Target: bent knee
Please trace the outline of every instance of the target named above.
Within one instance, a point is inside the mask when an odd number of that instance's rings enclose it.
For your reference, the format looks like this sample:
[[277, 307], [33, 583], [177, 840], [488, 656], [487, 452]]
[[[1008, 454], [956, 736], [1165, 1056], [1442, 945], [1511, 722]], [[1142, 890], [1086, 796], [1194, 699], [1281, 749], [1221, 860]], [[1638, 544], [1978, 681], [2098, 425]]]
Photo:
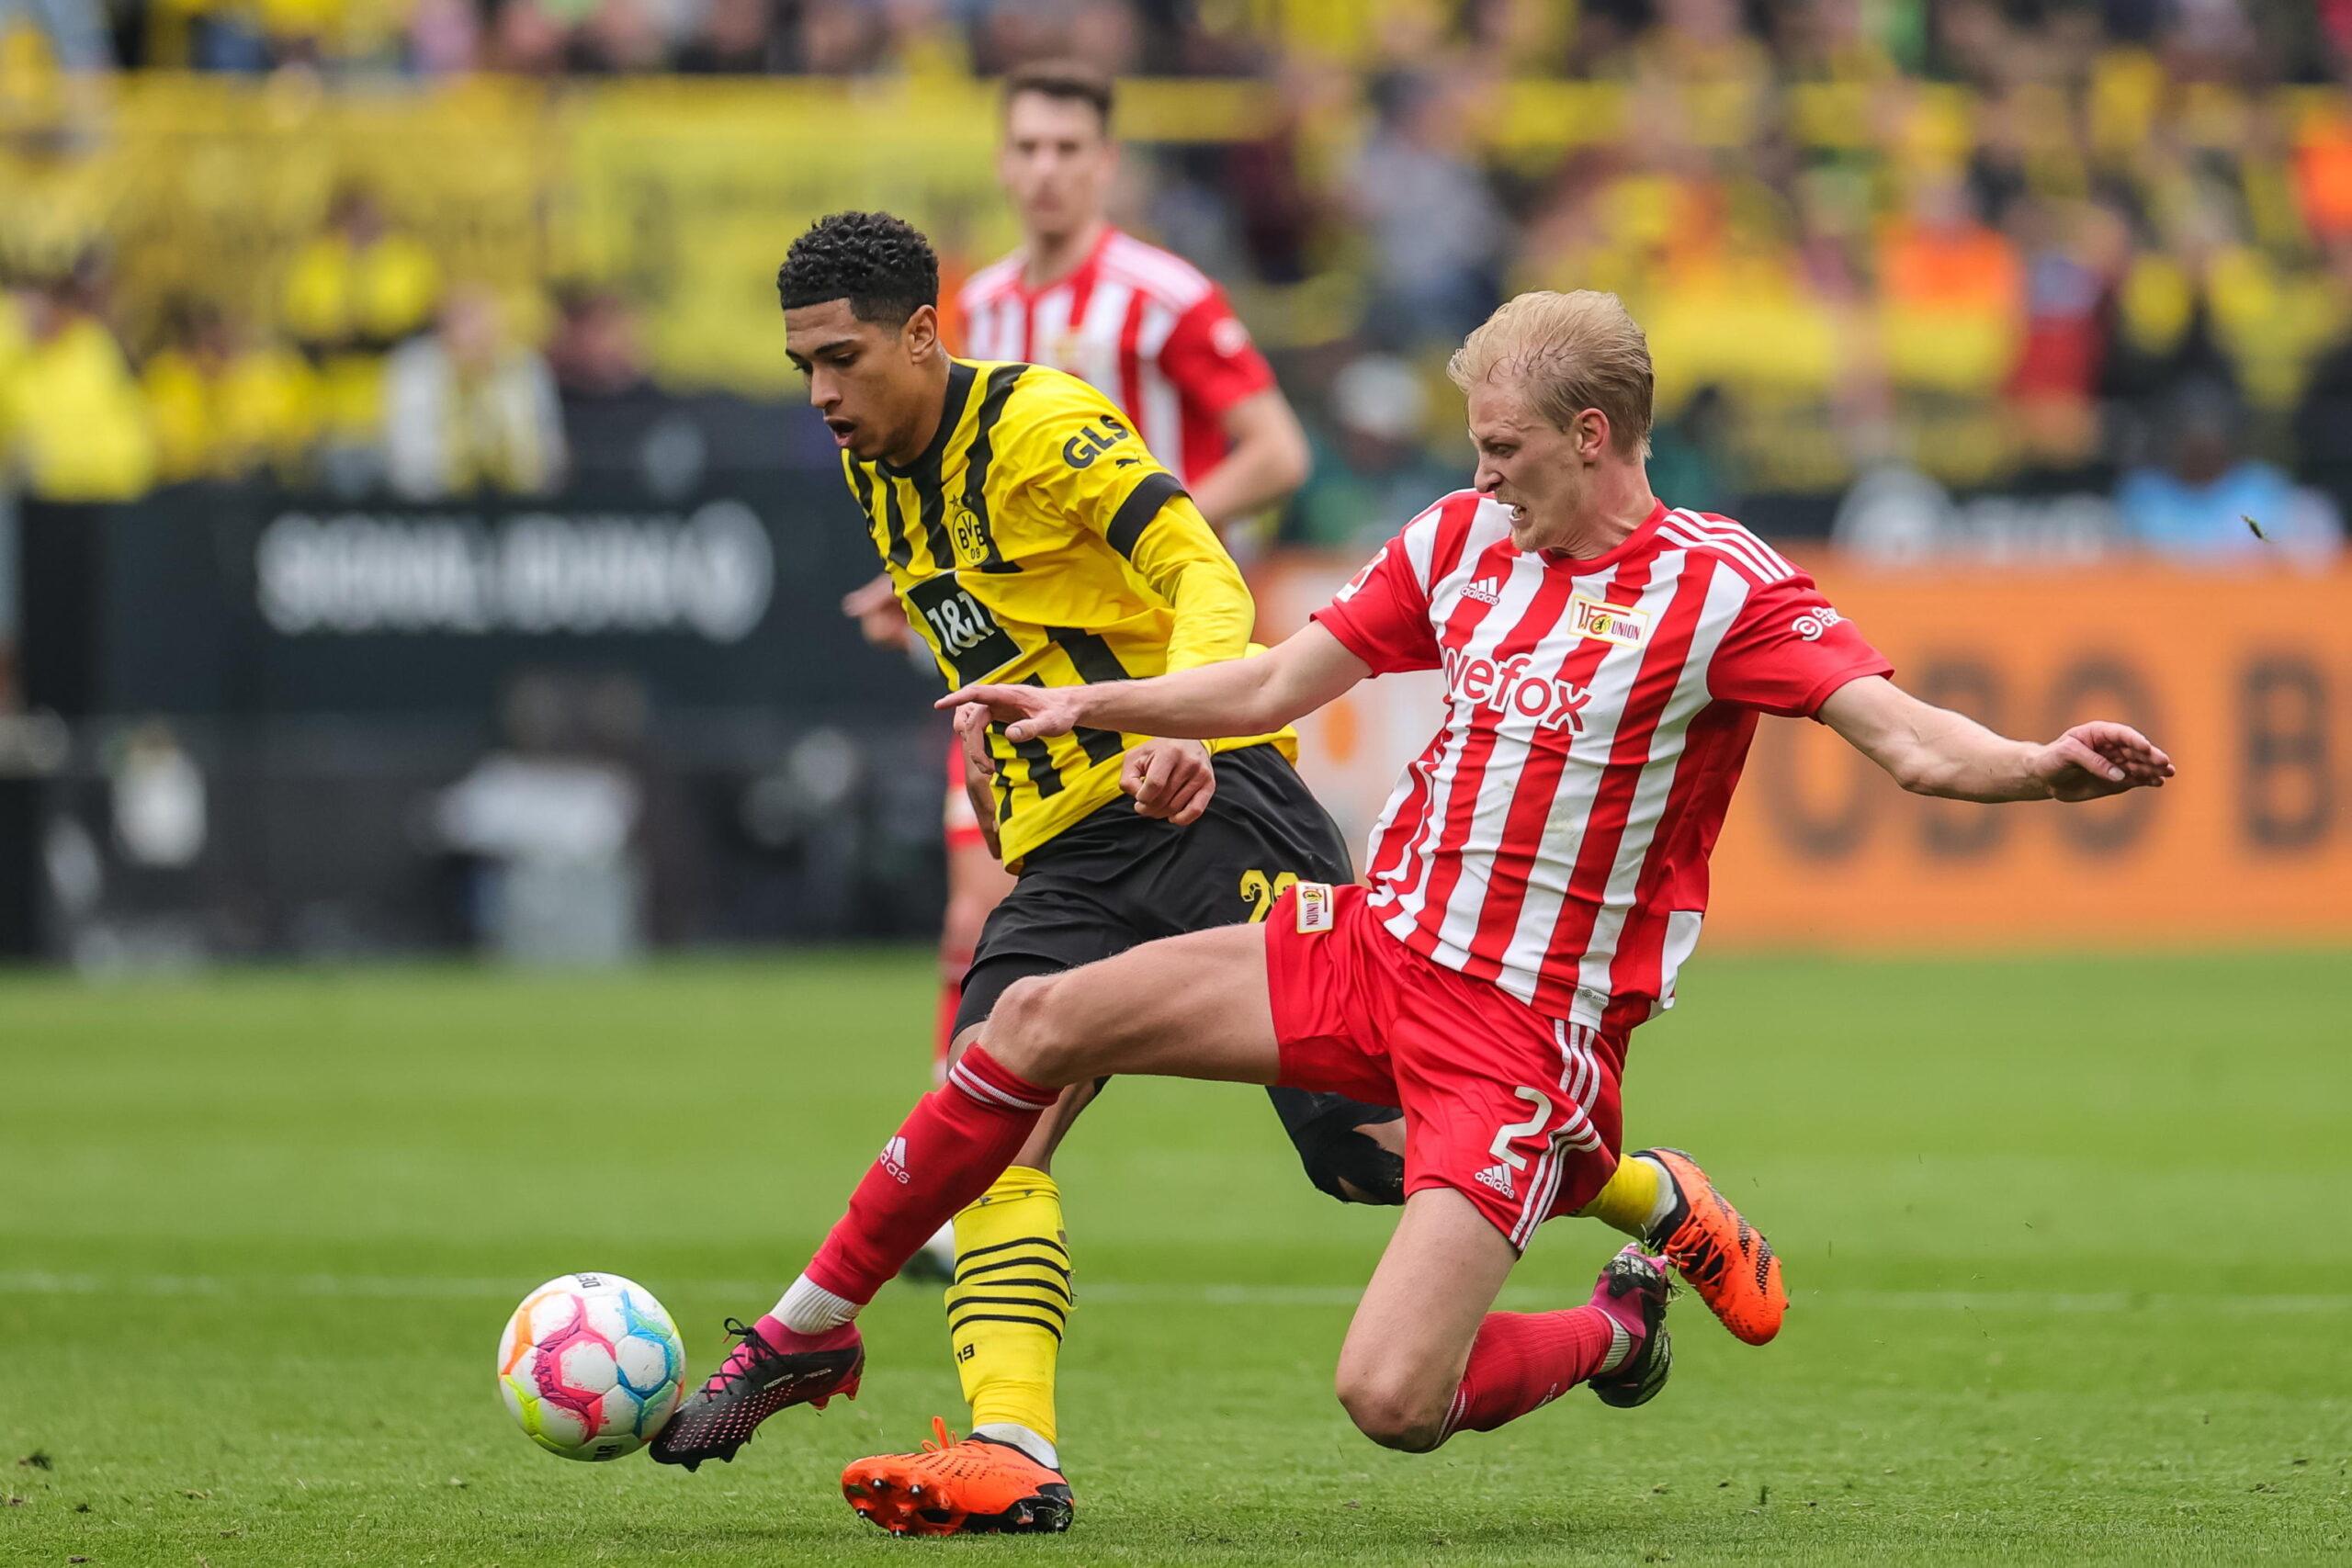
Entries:
[[1340, 1402], [1358, 1429], [1380, 1447], [1418, 1453], [1433, 1450], [1443, 1441], [1447, 1397], [1432, 1398], [1422, 1392], [1396, 1382], [1375, 1378], [1351, 1382], [1343, 1379], [1337, 1389]]
[[991, 1010], [981, 1037], [989, 1056], [1010, 1071], [1041, 1087], [1060, 1088], [1089, 1076], [1082, 1055], [1086, 1043], [1066, 1021], [1066, 1009], [1056, 999], [1063, 983], [1061, 976], [1023, 977], [1007, 987]]

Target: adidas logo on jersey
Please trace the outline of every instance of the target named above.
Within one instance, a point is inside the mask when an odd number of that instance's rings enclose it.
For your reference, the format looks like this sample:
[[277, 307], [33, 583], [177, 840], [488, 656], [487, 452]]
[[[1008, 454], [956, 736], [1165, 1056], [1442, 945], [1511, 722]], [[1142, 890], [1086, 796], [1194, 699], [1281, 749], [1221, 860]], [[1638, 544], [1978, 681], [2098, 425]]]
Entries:
[[893, 1135], [883, 1147], [878, 1161], [885, 1170], [902, 1185], [910, 1183], [910, 1176], [908, 1167], [908, 1151], [905, 1138], [901, 1135]]
[[1502, 591], [1502, 580], [1498, 577], [1489, 577], [1473, 581], [1464, 591], [1464, 596], [1490, 605], [1497, 605], [1499, 602]]
[[1510, 1170], [1508, 1166], [1498, 1163], [1478, 1172], [1476, 1177], [1476, 1180], [1495, 1190], [1507, 1199], [1516, 1198]]

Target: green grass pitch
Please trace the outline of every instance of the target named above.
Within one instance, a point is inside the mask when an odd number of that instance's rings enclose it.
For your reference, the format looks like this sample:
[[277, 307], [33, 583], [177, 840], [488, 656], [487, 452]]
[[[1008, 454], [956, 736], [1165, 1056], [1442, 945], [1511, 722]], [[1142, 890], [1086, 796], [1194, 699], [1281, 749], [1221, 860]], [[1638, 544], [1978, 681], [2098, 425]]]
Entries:
[[[1655, 1404], [1622, 1414], [1577, 1393], [1502, 1431], [1417, 1457], [1379, 1451], [1353, 1433], [1329, 1392], [1335, 1348], [1390, 1217], [1313, 1194], [1255, 1090], [1134, 1081], [1114, 1085], [1062, 1158], [1080, 1303], [1063, 1362], [1063, 1434], [1080, 1509], [1069, 1538], [895, 1543], [851, 1516], [836, 1491], [841, 1465], [961, 1416], [934, 1292], [896, 1285], [866, 1314], [872, 1365], [859, 1402], [778, 1418], [736, 1462], [688, 1476], [642, 1461], [570, 1465], [532, 1448], [499, 1405], [490, 1363], [503, 1318], [529, 1286], [573, 1268], [623, 1271], [657, 1291], [707, 1371], [723, 1314], [756, 1315], [788, 1280], [922, 1079], [932, 982], [922, 954], [888, 953], [662, 965], [637, 975], [523, 978], [459, 969], [249, 976], [94, 988], [40, 976], [0, 977], [0, 1553], [7, 1563], [823, 1563], [967, 1557], [993, 1563], [1395, 1563], [2317, 1560], [2352, 1552], [2352, 963], [2343, 953], [1881, 963], [1702, 957], [1678, 1010], [1637, 1038], [1627, 1092], [1629, 1136], [1690, 1145], [1771, 1233], [1786, 1258], [1796, 1306], [1777, 1344], [1743, 1348], [1685, 1299], [1674, 1382]], [[1588, 1222], [1546, 1227], [1505, 1303], [1580, 1301], [1614, 1239]]]

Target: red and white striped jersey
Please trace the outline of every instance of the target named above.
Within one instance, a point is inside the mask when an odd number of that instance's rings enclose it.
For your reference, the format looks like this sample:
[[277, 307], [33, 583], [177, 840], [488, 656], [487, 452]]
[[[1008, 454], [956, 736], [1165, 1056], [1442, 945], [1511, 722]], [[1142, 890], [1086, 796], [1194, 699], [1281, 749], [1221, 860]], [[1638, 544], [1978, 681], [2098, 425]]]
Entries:
[[1548, 1015], [1589, 1026], [1627, 1029], [1673, 1001], [1675, 972], [1696, 944], [1708, 891], [1707, 865], [1760, 712], [1809, 716], [1843, 683], [1893, 670], [1801, 571], [1735, 521], [1657, 506], [1625, 541], [1590, 560], [1519, 550], [1509, 540], [1509, 508], [1466, 491], [1445, 498], [1406, 526], [1316, 618], [1376, 672], [1442, 669], [1449, 696], [1443, 727], [1401, 777], [1371, 838], [1372, 907], [1389, 932], [1434, 961], [1498, 987]]
[[1190, 486], [1222, 460], [1227, 446], [1221, 420], [1237, 402], [1274, 385], [1272, 372], [1218, 286], [1184, 259], [1106, 226], [1093, 249], [1072, 273], [1032, 292], [1023, 285], [1023, 254], [1017, 252], [975, 274], [956, 295], [966, 332], [966, 358], [1036, 362], [1074, 374], [1113, 398], [1126, 413], [1149, 451]]

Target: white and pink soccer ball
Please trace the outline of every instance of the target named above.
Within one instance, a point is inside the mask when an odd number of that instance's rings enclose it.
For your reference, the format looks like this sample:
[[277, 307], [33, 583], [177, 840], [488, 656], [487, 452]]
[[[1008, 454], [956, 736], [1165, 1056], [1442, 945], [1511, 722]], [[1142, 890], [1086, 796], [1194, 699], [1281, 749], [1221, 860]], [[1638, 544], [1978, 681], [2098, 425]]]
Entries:
[[526, 1435], [548, 1451], [574, 1460], [603, 1461], [631, 1454], [652, 1438], [682, 1399], [685, 1356], [682, 1339], [667, 1311], [642, 1287], [618, 1275], [583, 1272], [558, 1277], [531, 1292], [511, 1316], [501, 1339], [496, 1364], [501, 1394]]

